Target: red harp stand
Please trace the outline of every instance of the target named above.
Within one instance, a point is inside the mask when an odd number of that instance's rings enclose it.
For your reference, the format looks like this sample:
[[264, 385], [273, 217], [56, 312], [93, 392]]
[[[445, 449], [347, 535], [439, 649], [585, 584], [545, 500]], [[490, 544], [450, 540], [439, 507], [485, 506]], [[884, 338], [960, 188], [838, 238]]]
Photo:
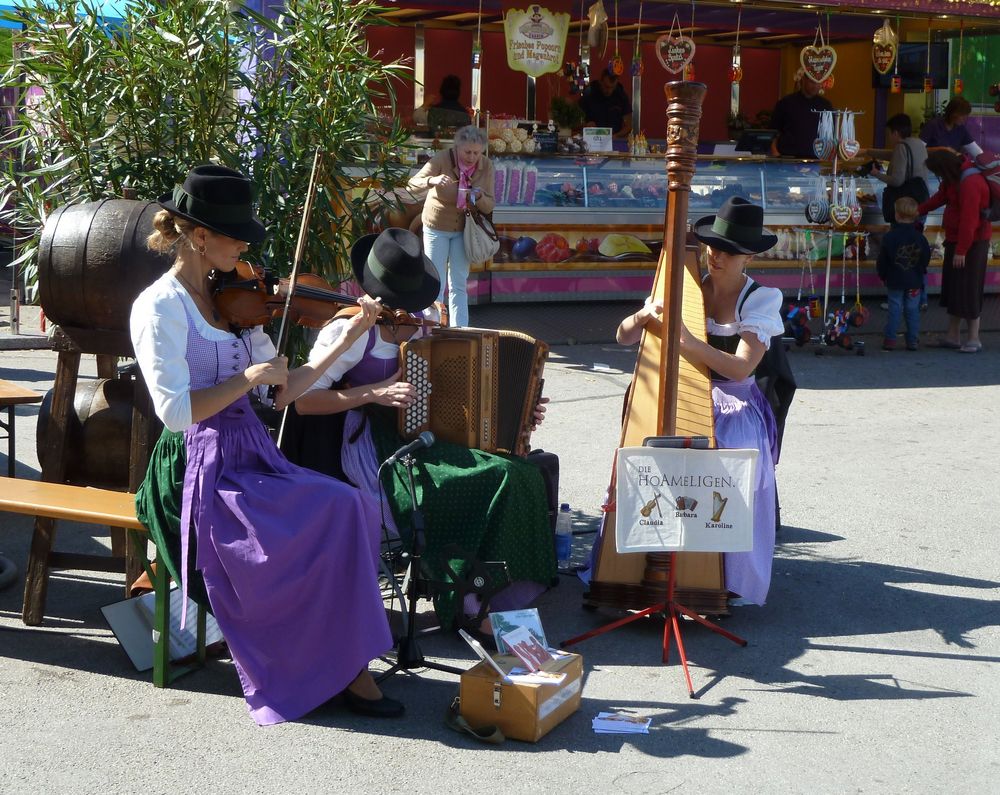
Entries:
[[688, 668], [687, 659], [680, 628], [679, 614], [682, 614], [742, 647], [748, 645], [746, 640], [718, 626], [675, 600], [676, 552], [671, 552], [666, 602], [656, 604], [615, 621], [562, 642], [561, 647], [567, 647], [596, 636], [606, 633], [651, 614], [662, 613], [665, 619], [662, 644], [662, 660], [665, 664], [669, 662], [670, 635], [673, 634], [690, 698], [696, 698]]

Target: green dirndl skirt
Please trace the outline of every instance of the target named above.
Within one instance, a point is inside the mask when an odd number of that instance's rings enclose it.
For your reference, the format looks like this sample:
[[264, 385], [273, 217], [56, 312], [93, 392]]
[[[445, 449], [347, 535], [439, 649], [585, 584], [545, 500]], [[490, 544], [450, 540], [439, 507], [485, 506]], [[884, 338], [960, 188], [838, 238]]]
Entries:
[[[152, 452], [145, 479], [138, 489], [135, 499], [137, 518], [147, 528], [156, 547], [158, 565], [165, 565], [170, 575], [177, 584], [181, 582], [180, 571], [181, 549], [180, 524], [186, 457], [185, 436], [183, 432], [174, 432], [164, 429]], [[189, 538], [190, 552], [187, 577], [189, 598], [211, 610], [203, 577], [195, 568], [196, 552], [196, 533], [191, 533]]]
[[[422, 559], [434, 580], [450, 581], [445, 562], [460, 578], [474, 561], [505, 561], [512, 581], [534, 581], [548, 588], [558, 574], [544, 482], [538, 469], [520, 458], [494, 454], [440, 441], [418, 453], [413, 471], [416, 495], [424, 516], [426, 547]], [[398, 529], [405, 539], [411, 534], [411, 503], [404, 466], [397, 465], [381, 479]], [[372, 441], [382, 462], [403, 443], [392, 422], [379, 412], [368, 412]], [[435, 595], [433, 604], [443, 627], [452, 625], [459, 608], [456, 592], [448, 591]], [[454, 558], [445, 551], [452, 545], [466, 555]]]

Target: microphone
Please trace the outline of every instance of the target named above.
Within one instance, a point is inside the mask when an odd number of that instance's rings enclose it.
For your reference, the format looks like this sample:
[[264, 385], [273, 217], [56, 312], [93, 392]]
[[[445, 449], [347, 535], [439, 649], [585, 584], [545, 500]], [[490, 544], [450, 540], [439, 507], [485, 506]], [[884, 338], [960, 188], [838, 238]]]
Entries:
[[419, 449], [429, 447], [435, 443], [435, 436], [429, 431], [424, 431], [415, 439], [394, 452], [384, 463], [384, 465], [393, 465], [401, 458], [414, 452]]

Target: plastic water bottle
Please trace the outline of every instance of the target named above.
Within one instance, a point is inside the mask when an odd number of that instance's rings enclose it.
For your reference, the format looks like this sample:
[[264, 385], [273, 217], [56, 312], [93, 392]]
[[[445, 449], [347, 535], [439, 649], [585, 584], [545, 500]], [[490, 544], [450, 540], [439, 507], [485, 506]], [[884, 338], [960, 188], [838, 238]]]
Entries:
[[561, 503], [557, 517], [555, 535], [555, 546], [558, 569], [565, 570], [569, 568], [572, 546], [572, 514], [568, 503]]

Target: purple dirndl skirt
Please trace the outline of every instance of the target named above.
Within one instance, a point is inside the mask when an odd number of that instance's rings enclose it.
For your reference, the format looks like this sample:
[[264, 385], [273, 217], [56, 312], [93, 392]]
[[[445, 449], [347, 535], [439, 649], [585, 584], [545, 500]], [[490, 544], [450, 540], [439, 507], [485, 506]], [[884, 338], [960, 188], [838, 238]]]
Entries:
[[724, 560], [726, 588], [755, 604], [764, 605], [769, 587], [775, 540], [775, 492], [774, 461], [777, 457], [777, 438], [775, 421], [772, 410], [757, 386], [752, 376], [739, 381], [712, 380], [716, 443], [719, 448], [749, 448], [759, 450], [754, 499], [753, 549], [749, 552], [726, 553]]
[[377, 503], [350, 485], [289, 463], [277, 449], [245, 398], [186, 431], [187, 468], [185, 474], [182, 522], [182, 571], [186, 571], [188, 527], [197, 533], [197, 567], [203, 573], [212, 609], [231, 651], [252, 718], [261, 726], [301, 717], [344, 689], [371, 660], [391, 648], [392, 641], [377, 579], [380, 528]]

